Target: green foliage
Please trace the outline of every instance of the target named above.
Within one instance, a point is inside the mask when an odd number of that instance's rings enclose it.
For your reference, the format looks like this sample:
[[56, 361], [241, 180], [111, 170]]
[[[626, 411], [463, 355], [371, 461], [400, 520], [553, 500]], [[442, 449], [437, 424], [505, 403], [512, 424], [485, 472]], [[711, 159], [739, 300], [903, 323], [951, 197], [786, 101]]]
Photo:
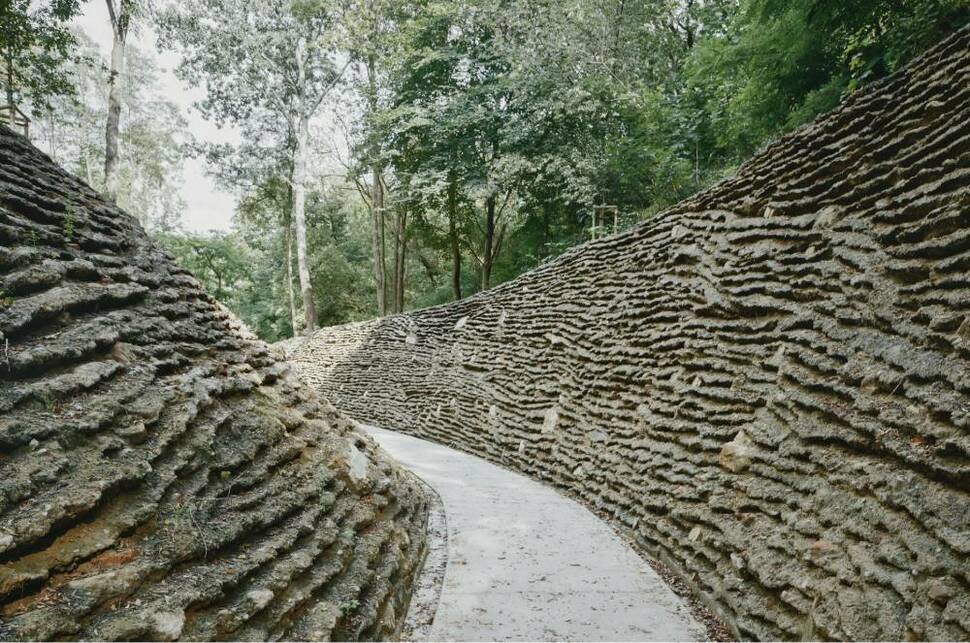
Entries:
[[[512, 4], [495, 0], [412, 0], [398, 6], [385, 63], [388, 68], [383, 102], [365, 123], [365, 139], [379, 141], [385, 163], [400, 181], [396, 198], [411, 211], [414, 250], [425, 249], [446, 264], [449, 217], [457, 216], [464, 265], [482, 266], [485, 204], [490, 194], [509, 204], [499, 220], [493, 283], [510, 278], [585, 239], [594, 203], [618, 204], [625, 226], [641, 220], [723, 177], [770, 140], [828, 110], [861, 85], [889, 73], [969, 19], [966, 0], [924, 0], [902, 3], [891, 0], [743, 0], [631, 3], [620, 0], [523, 0]], [[435, 304], [446, 297], [447, 287], [431, 284], [411, 305]], [[459, 207], [448, 215], [448, 186], [457, 186]]]
[[65, 213], [63, 225], [63, 231], [65, 239], [69, 242], [73, 242], [75, 219], [76, 215], [73, 207], [69, 205], [66, 210]]
[[[119, 184], [118, 203], [121, 208], [138, 217], [144, 227], [153, 232], [170, 232], [178, 227], [184, 204], [179, 193], [184, 151], [191, 138], [185, 133], [186, 120], [175, 105], [157, 93], [158, 71], [152, 55], [128, 44], [120, 131]], [[75, 87], [72, 96], [51, 97], [46, 107], [33, 105], [32, 140], [59, 163], [98, 190], [104, 189], [104, 142], [107, 113], [107, 68], [94, 42], [82, 33], [77, 33], [79, 58], [64, 65]]]
[[[618, 0], [462, 0], [410, 0], [364, 6], [347, 21], [353, 57], [367, 63], [367, 75], [354, 87], [361, 101], [351, 104], [349, 177], [366, 199], [365, 181], [373, 164], [383, 168], [390, 191], [386, 224], [405, 213], [409, 221], [406, 296], [409, 308], [432, 305], [452, 299], [452, 234], [459, 246], [460, 287], [465, 296], [481, 288], [488, 236], [487, 204], [495, 202], [491, 283], [507, 280], [588, 239], [592, 206], [601, 202], [619, 205], [623, 227], [635, 224], [725, 176], [768, 141], [830, 109], [859, 86], [894, 70], [928, 45], [967, 21], [966, 5], [955, 0], [883, 1], [700, 0], [629, 3]], [[310, 253], [322, 323], [339, 323], [375, 314], [369, 214], [353, 191], [333, 191], [326, 199], [318, 189], [310, 218]], [[276, 310], [286, 310], [285, 290], [277, 290]], [[267, 235], [266, 222], [246, 224]]]
[[762, 24], [771, 24], [794, 9], [800, 13], [799, 24], [806, 34], [811, 34], [826, 43], [826, 50], [842, 66], [848, 69], [854, 81], [852, 89], [860, 82], [894, 71], [911, 58], [967, 22], [970, 17], [970, 5], [964, 0], [917, 0], [906, 2], [895, 0], [816, 0], [804, 3], [795, 3], [785, 0], [755, 0], [751, 6], [751, 18]]
[[156, 239], [171, 253], [179, 264], [192, 272], [210, 294], [234, 312], [251, 330], [270, 342], [290, 336], [291, 330], [279, 288], [273, 280], [278, 271], [278, 253], [270, 254], [260, 242], [251, 244], [246, 235], [235, 232], [201, 234], [180, 232], [156, 235]]
[[[192, 234], [182, 233], [157, 236], [179, 264], [191, 271], [201, 282], [208, 292], [238, 315], [252, 331], [268, 341], [276, 341], [293, 335], [288, 299], [285, 244], [276, 216], [277, 198], [286, 198], [280, 185], [268, 185], [243, 200], [236, 218], [236, 229], [229, 233]], [[315, 279], [314, 295], [321, 324], [336, 324], [373, 317], [376, 312], [370, 269], [368, 218], [358, 202], [336, 195], [333, 190], [310, 190], [307, 206], [309, 263]]]
[[181, 265], [189, 270], [206, 286], [209, 293], [218, 299], [226, 299], [230, 293], [242, 290], [248, 285], [249, 277], [248, 248], [233, 234], [212, 233], [207, 235], [159, 235], [158, 240], [177, 257]]
[[[180, 50], [179, 77], [207, 90], [199, 108], [207, 118], [239, 127], [239, 145], [191, 144], [177, 135], [184, 122], [172, 106], [149, 92], [155, 73], [149, 58], [131, 52], [131, 91], [122, 139], [122, 175], [130, 178], [120, 200], [134, 212], [151, 212], [148, 226], [182, 263], [259, 335], [272, 341], [293, 335], [301, 320], [290, 220], [296, 132], [319, 110], [334, 117], [315, 120], [306, 198], [307, 253], [319, 323], [335, 324], [377, 315], [374, 255], [385, 249], [384, 274], [405, 275], [401, 284], [407, 308], [434, 305], [462, 295], [511, 278], [588, 239], [593, 205], [617, 204], [622, 228], [634, 225], [725, 176], [772, 139], [830, 109], [861, 86], [890, 73], [970, 19], [967, 0], [655, 0], [649, 3], [620, 0], [307, 0], [252, 3], [241, 0], [184, 0], [160, 13], [161, 44]], [[50, 68], [73, 76], [80, 100], [48, 99], [55, 108], [37, 124], [41, 139], [64, 164], [96, 186], [101, 179], [104, 69], [64, 59]], [[241, 195], [233, 232], [213, 236], [178, 233], [172, 185], [187, 146], [204, 156], [217, 181]], [[345, 78], [344, 95], [332, 110], [319, 109], [337, 78]], [[375, 174], [385, 189], [383, 209], [371, 214]], [[44, 52], [43, 38], [32, 40], [26, 51]], [[346, 136], [346, 146], [328, 140], [337, 128]], [[26, 16], [26, 0], [10, 5]], [[343, 168], [334, 179], [333, 156]], [[37, 25], [54, 20], [36, 14]]]
[[703, 111], [715, 135], [711, 143], [713, 158], [730, 165], [750, 155], [768, 140], [807, 121], [837, 105], [842, 97], [868, 82], [892, 72], [915, 55], [970, 19], [970, 10], [965, 0], [923, 0], [903, 3], [890, 0], [815, 0], [811, 2], [793, 2], [785, 0], [748, 0], [729, 23], [723, 36], [702, 40], [685, 66], [684, 75], [687, 87], [704, 98]]
[[27, 100], [35, 105], [46, 106], [51, 98], [71, 94], [74, 89], [65, 64], [74, 59], [75, 36], [68, 28], [68, 23], [80, 10], [81, 0], [1, 0], [0, 5], [0, 82], [4, 89], [6, 102], [17, 105]]
[[[196, 106], [205, 117], [221, 125], [229, 123], [239, 126], [245, 143], [241, 149], [250, 161], [279, 156], [292, 136], [293, 120], [300, 111], [311, 116], [339, 76], [333, 57], [334, 48], [332, 3], [315, 0], [269, 0], [262, 2], [243, 0], [184, 0], [168, 5], [159, 14], [158, 26], [161, 47], [178, 51], [183, 55], [175, 71], [178, 77], [194, 86], [205, 87], [206, 95]], [[301, 40], [305, 49], [301, 57], [307, 81], [300, 85], [296, 49]], [[233, 150], [207, 146], [202, 149], [220, 157]]]

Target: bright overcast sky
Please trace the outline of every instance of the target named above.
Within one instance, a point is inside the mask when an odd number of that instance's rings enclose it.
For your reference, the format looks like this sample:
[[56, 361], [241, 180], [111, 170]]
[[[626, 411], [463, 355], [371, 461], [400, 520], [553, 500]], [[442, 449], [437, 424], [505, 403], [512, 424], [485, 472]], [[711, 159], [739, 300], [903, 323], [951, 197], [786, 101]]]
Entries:
[[[229, 230], [236, 203], [234, 196], [219, 189], [213, 180], [206, 175], [203, 161], [195, 159], [186, 159], [181, 194], [187, 205], [182, 221], [184, 227], [190, 231]], [[155, 46], [155, 33], [143, 27], [137, 34], [133, 34], [132, 41], [138, 48], [154, 53], [159, 69], [159, 82], [158, 93], [179, 106], [187, 118], [189, 131], [197, 140], [213, 142], [234, 142], [237, 136], [230, 130], [218, 128], [213, 124], [203, 119], [197, 111], [191, 108], [193, 102], [202, 96], [201, 90], [189, 88], [175, 77], [172, 70], [178, 61], [178, 56], [171, 52], [157, 52]], [[82, 4], [83, 14], [74, 21], [83, 30], [99, 45], [106, 59], [110, 54], [111, 40], [111, 30], [105, 2], [94, 1]]]

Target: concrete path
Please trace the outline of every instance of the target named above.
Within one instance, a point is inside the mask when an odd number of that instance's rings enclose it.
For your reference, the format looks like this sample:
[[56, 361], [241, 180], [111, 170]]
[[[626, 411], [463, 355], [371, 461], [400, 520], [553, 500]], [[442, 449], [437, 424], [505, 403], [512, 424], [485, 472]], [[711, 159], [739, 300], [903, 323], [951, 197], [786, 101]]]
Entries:
[[704, 640], [705, 631], [653, 570], [603, 522], [579, 504], [534, 481], [458, 451], [398, 433], [370, 427], [365, 429], [391, 454], [435, 489], [443, 501], [448, 533], [448, 559], [438, 607], [426, 638], [437, 641], [544, 640], [624, 641], [629, 640]]

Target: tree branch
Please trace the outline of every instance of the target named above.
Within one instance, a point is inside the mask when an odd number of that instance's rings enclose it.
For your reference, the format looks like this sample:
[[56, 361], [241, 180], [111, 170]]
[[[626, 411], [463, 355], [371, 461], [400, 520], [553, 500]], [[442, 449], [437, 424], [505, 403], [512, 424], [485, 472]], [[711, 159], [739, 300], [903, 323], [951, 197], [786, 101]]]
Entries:
[[347, 68], [350, 64], [352, 60], [348, 59], [333, 80], [313, 103], [309, 113], [313, 113], [325, 99], [333, 88], [338, 84]]
[[112, 30], [117, 33], [117, 29], [118, 21], [116, 11], [114, 5], [114, 0], [106, 0], [106, 4], [108, 9], [109, 17], [112, 26]]

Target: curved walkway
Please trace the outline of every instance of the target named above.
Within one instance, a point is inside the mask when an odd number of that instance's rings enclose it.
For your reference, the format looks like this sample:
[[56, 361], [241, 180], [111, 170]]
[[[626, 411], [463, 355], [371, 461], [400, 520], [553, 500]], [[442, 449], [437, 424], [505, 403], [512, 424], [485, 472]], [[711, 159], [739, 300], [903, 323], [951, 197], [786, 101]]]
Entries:
[[705, 632], [661, 579], [612, 529], [581, 505], [536, 482], [465, 453], [402, 434], [371, 427], [365, 428], [383, 448], [437, 491], [443, 502], [447, 521], [448, 559], [437, 611], [426, 637], [431, 640], [479, 641], [484, 640], [704, 640]]

